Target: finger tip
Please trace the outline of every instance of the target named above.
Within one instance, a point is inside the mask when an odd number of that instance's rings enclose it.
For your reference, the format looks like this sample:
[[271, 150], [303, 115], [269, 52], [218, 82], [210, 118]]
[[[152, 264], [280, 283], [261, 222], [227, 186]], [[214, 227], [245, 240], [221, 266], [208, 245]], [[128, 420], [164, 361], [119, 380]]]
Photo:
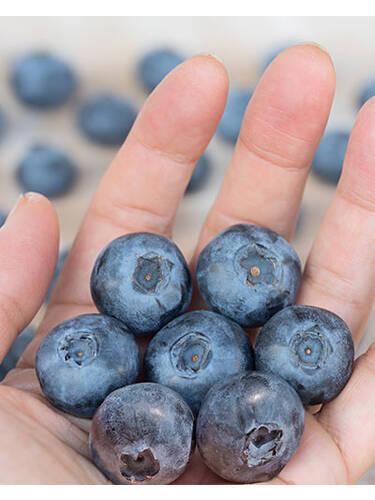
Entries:
[[361, 149], [368, 154], [369, 150], [374, 151], [375, 153], [375, 96], [365, 102], [358, 113], [350, 138], [348, 150], [349, 154], [350, 154], [354, 148], [358, 154]]
[[375, 170], [373, 166], [375, 157], [375, 97], [367, 101], [360, 110], [350, 136], [343, 167], [343, 173], [340, 178], [339, 189], [340, 193], [350, 193], [351, 198], [355, 194], [356, 198], [363, 204], [372, 206], [375, 189]]
[[[200, 135], [211, 138], [224, 110], [226, 102], [228, 89], [228, 74], [221, 62], [211, 55], [197, 55], [188, 59], [172, 70], [155, 89], [142, 109], [134, 126], [137, 131], [138, 135], [145, 135], [145, 129], [150, 130], [151, 126], [154, 130], [153, 135], [157, 135], [159, 144], [161, 134], [169, 143], [171, 131], [178, 131], [181, 135], [188, 130], [196, 129], [200, 131]], [[159, 126], [163, 122], [163, 131]]]
[[309, 79], [313, 85], [327, 86], [333, 95], [336, 82], [336, 75], [333, 60], [328, 51], [318, 43], [314, 42], [304, 42], [298, 44], [292, 45], [280, 53], [269, 66], [269, 70], [275, 70], [275, 66], [279, 72], [280, 70], [279, 64], [285, 65], [285, 70], [298, 68], [297, 75], [303, 77], [307, 83]]
[[54, 229], [58, 232], [58, 216], [55, 208], [52, 202], [44, 195], [40, 193], [34, 192], [28, 192], [23, 195], [24, 201], [29, 207], [33, 207], [37, 210], [45, 217], [49, 219], [53, 224]]
[[318, 59], [326, 63], [330, 68], [334, 70], [334, 65], [333, 60], [328, 50], [320, 44], [314, 41], [307, 41], [290, 46], [286, 51], [291, 50], [301, 51], [306, 58], [307, 53], [311, 59]]
[[211, 78], [223, 84], [223, 86], [229, 86], [229, 77], [228, 72], [222, 61], [215, 54], [209, 53], [202, 53], [194, 56], [187, 60], [186, 62], [193, 65], [195, 70], [199, 72], [204, 72], [207, 77]]
[[31, 191], [30, 191], [23, 193], [20, 197], [22, 203], [28, 204], [30, 206], [42, 206], [46, 208], [44, 209], [47, 209], [55, 211], [54, 207], [51, 201], [44, 195], [40, 193]]
[[343, 173], [340, 178], [339, 189], [340, 193], [346, 195], [346, 197], [355, 198], [355, 203], [360, 204], [373, 211], [373, 203], [375, 188], [375, 171], [374, 167], [375, 153], [375, 97], [371, 97], [362, 107], [359, 112], [351, 132], [343, 166]]
[[224, 109], [226, 101], [229, 85], [229, 78], [227, 70], [221, 61], [214, 54], [198, 54], [188, 59], [175, 70], [174, 76], [176, 85], [189, 87], [196, 97], [203, 101], [207, 102], [210, 108], [219, 109]]
[[373, 96], [365, 102], [359, 110], [357, 119], [357, 121], [359, 117], [367, 116], [373, 123], [375, 116], [375, 96]]
[[284, 50], [271, 62], [261, 79], [252, 100], [252, 106], [260, 111], [266, 107], [271, 110], [275, 108], [283, 111], [287, 117], [293, 114], [296, 125], [296, 131], [305, 123], [310, 123], [316, 134], [313, 141], [319, 141], [323, 127], [326, 123], [332, 105], [335, 89], [335, 71], [330, 56], [317, 45], [309, 43], [305, 43], [292, 46]]

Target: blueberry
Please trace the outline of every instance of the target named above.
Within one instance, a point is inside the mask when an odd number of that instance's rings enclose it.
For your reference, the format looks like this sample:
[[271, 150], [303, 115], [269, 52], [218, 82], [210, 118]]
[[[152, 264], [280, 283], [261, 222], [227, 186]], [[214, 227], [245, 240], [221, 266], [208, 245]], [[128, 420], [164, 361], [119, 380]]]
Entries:
[[342, 167], [344, 160], [349, 139], [349, 133], [341, 130], [326, 132], [322, 138], [320, 143], [315, 153], [312, 165], [312, 171], [323, 180], [336, 185], [341, 175]]
[[26, 55], [19, 59], [12, 68], [11, 83], [13, 90], [19, 99], [26, 105], [36, 108], [48, 109], [55, 108], [65, 103], [70, 97], [76, 89], [77, 85], [76, 77], [69, 65], [58, 57], [47, 52], [34, 52]]
[[291, 306], [279, 312], [269, 320], [259, 333], [255, 347], [256, 359], [256, 366], [258, 370], [277, 374], [291, 384], [298, 393], [304, 405], [313, 405], [327, 402], [334, 398], [343, 388], [351, 375], [354, 356], [354, 348], [351, 333], [344, 321], [332, 312], [317, 307], [307, 306]]
[[68, 320], [58, 325], [50, 331], [43, 341], [37, 353], [35, 365], [36, 371], [43, 393], [54, 406], [70, 414], [81, 417], [91, 417], [108, 394], [118, 388], [135, 382], [138, 376], [139, 366], [139, 353], [137, 344], [134, 337], [123, 324], [113, 318], [98, 314], [85, 314]]
[[61, 150], [55, 147], [43, 145], [35, 145], [28, 153], [19, 164], [16, 171], [16, 178], [21, 187], [25, 191], [32, 191], [40, 193], [48, 197], [58, 197], [64, 195], [71, 189], [75, 182], [77, 177], [77, 168], [70, 158]]
[[358, 101], [361, 108], [365, 103], [365, 102], [375, 95], [375, 80], [371, 80], [366, 83], [366, 84], [361, 90]]
[[253, 356], [251, 344], [244, 330], [234, 322], [218, 314], [208, 311], [195, 311], [184, 314], [172, 321], [156, 334], [149, 344], [144, 361], [144, 369], [146, 380], [159, 383], [169, 387], [183, 396], [193, 411], [197, 413], [204, 397], [211, 386], [231, 375], [253, 369]]
[[103, 146], [119, 146], [123, 143], [130, 131], [136, 118], [137, 113], [133, 105], [124, 98], [118, 95], [110, 94], [101, 94], [93, 97], [86, 101], [82, 106], [78, 115], [78, 125], [88, 139]]
[[215, 385], [208, 392], [202, 404], [197, 421], [197, 445], [203, 460], [210, 469], [223, 478], [229, 481], [244, 483], [251, 483], [270, 480], [281, 471], [298, 447], [304, 429], [304, 410], [298, 395], [290, 385], [276, 375], [257, 372], [246, 372], [239, 375], [235, 375], [222, 382]]
[[7, 216], [4, 212], [0, 211], [0, 227], [4, 225], [5, 221], [6, 223]]
[[245, 327], [255, 327], [262, 326], [273, 314], [294, 302], [297, 294], [301, 277], [301, 266], [299, 258], [293, 248], [280, 236], [276, 233], [263, 227], [249, 224], [237, 224], [226, 229], [217, 235], [202, 251], [198, 259], [196, 274], [198, 286], [204, 300], [211, 309], [228, 317]]
[[128, 234], [116, 239], [103, 249], [96, 260], [91, 277], [91, 291], [92, 297], [99, 311], [122, 321], [137, 335], [143, 335], [155, 332], [175, 317], [185, 312], [191, 300], [192, 292], [192, 279], [184, 257], [176, 245], [166, 237], [150, 233], [138, 233]]
[[59, 253], [58, 259], [53, 277], [51, 283], [50, 287], [45, 298], [46, 302], [48, 302], [51, 296], [53, 290], [55, 286], [59, 275], [69, 251], [70, 250], [64, 250]]
[[119, 389], [108, 396], [95, 414], [90, 430], [90, 447], [94, 461], [100, 470], [115, 484], [168, 484], [175, 480], [184, 472], [194, 448], [194, 420], [192, 412], [180, 395], [168, 388], [158, 384], [148, 383], [141, 383]]
[[33, 338], [35, 333], [33, 328], [30, 325], [19, 334], [0, 365], [0, 381], [4, 378], [8, 372], [16, 367], [17, 363], [22, 355], [26, 348]]
[[166, 48], [159, 48], [151, 51], [145, 54], [139, 62], [137, 69], [137, 74], [138, 78], [146, 92], [150, 93], [163, 79], [167, 74], [184, 61], [184, 57], [173, 50]]
[[206, 182], [210, 172], [211, 166], [209, 161], [206, 155], [203, 155], [199, 160], [196, 165], [192, 174], [191, 178], [187, 187], [185, 193], [191, 193], [195, 192], [201, 188]]
[[222, 117], [217, 128], [218, 134], [227, 141], [233, 144], [235, 144], [239, 135], [243, 118], [248, 104], [252, 96], [252, 91], [246, 88], [232, 88], [229, 92], [226, 106]]

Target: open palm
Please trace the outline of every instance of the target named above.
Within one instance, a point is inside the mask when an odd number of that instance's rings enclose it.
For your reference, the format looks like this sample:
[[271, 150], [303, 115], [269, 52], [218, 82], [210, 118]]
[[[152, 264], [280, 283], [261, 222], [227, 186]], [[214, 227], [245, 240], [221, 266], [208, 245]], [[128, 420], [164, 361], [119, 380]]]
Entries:
[[[88, 446], [89, 420], [75, 418], [54, 409], [41, 394], [33, 366], [35, 353], [42, 338], [57, 323], [79, 314], [96, 311], [89, 292], [89, 275], [97, 254], [109, 241], [127, 232], [148, 231], [171, 236], [175, 214], [195, 164], [212, 138], [225, 106], [228, 84], [227, 72], [217, 60], [209, 56], [196, 56], [177, 67], [151, 94], [128, 137], [100, 184], [62, 271], [36, 338], [27, 350], [18, 368], [10, 373], [0, 388], [0, 483], [107, 483], [91, 461]], [[292, 235], [312, 157], [324, 130], [334, 95], [335, 75], [330, 57], [317, 46], [306, 44], [292, 47], [278, 56], [265, 72], [248, 107], [238, 141], [221, 189], [202, 230], [196, 254], [222, 229], [237, 222], [255, 223], [271, 228], [288, 239]], [[348, 322], [357, 344], [371, 309], [375, 291], [375, 99], [369, 101], [360, 112], [351, 136], [342, 177], [307, 261], [298, 302], [328, 308]], [[352, 377], [343, 392], [316, 415], [307, 413], [303, 439], [296, 453], [273, 483], [354, 483], [375, 461], [375, 422], [373, 418], [375, 403], [375, 347], [357, 360]], [[18, 334], [32, 319], [42, 302], [54, 270], [58, 248], [58, 221], [52, 205], [40, 195], [30, 194], [22, 197], [0, 232], [0, 358], [4, 355]], [[186, 472], [177, 483], [216, 483], [223, 482], [204, 466], [196, 453]]]

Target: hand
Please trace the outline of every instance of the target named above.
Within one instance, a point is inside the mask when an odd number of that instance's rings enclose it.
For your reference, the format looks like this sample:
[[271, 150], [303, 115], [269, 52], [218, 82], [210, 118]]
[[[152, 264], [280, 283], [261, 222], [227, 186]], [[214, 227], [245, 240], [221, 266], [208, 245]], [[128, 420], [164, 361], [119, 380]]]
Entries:
[[[72, 417], [54, 409], [42, 396], [33, 367], [35, 353], [44, 335], [56, 324], [75, 315], [95, 311], [89, 292], [89, 275], [97, 254], [111, 240], [125, 233], [144, 230], [171, 236], [175, 214], [196, 161], [201, 156], [214, 133], [225, 106], [228, 80], [224, 67], [212, 57], [200, 56], [190, 59], [173, 71], [150, 96], [127, 139], [100, 184], [65, 264], [34, 342], [30, 345], [17, 369], [10, 373], [0, 389], [0, 483], [107, 483], [91, 461], [88, 446], [89, 421]], [[317, 46], [299, 45], [282, 52], [267, 69], [249, 105], [236, 148], [221, 189], [204, 225], [197, 248], [196, 255], [217, 232], [236, 222], [251, 222], [269, 227], [287, 238], [292, 235], [312, 157], [325, 127], [334, 95], [335, 75], [330, 57]], [[344, 318], [358, 342], [372, 306], [375, 289], [375, 168], [375, 102], [373, 98], [360, 111], [352, 133], [342, 177], [307, 261], [298, 302], [326, 307]], [[356, 361], [354, 372], [344, 391], [316, 415], [307, 412], [305, 431], [297, 452], [273, 483], [354, 483], [375, 461], [375, 423], [373, 417], [375, 402], [375, 351], [374, 346]], [[52, 205], [42, 196], [32, 194], [23, 196], [0, 232], [0, 358], [4, 355], [18, 334], [32, 319], [42, 302], [51, 280], [58, 250], [58, 223]], [[218, 483], [223, 482], [204, 466], [196, 453], [188, 469], [177, 483]]]

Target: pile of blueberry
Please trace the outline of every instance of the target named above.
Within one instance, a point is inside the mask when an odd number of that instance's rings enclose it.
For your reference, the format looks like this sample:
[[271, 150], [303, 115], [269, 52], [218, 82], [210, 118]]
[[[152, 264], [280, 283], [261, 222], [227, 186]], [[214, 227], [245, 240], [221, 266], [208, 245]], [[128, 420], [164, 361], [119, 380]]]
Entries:
[[[304, 428], [304, 405], [322, 404], [334, 398], [343, 388], [351, 375], [354, 353], [351, 333], [344, 321], [330, 311], [310, 306], [294, 305], [301, 280], [301, 264], [295, 251], [281, 236], [266, 228], [248, 224], [237, 224], [221, 232], [201, 251], [196, 268], [196, 281], [202, 297], [210, 310], [187, 311], [192, 297], [192, 277], [185, 259], [176, 245], [166, 237], [149, 233], [127, 234], [109, 243], [97, 257], [90, 280], [92, 298], [100, 313], [82, 315], [63, 322], [50, 331], [40, 346], [36, 358], [36, 371], [43, 393], [55, 407], [78, 417], [93, 418], [90, 433], [90, 448], [95, 465], [113, 482], [119, 484], [167, 484], [177, 479], [186, 469], [196, 444], [204, 463], [219, 476], [231, 482], [250, 483], [268, 480], [278, 474], [298, 448]], [[146, 335], [153, 336], [141, 361], [137, 340]], [[254, 349], [244, 328], [261, 327]]]
[[[44, 113], [62, 107], [76, 94], [79, 86], [79, 79], [70, 65], [58, 56], [45, 51], [36, 51], [20, 57], [11, 67], [10, 82], [14, 94], [21, 103], [31, 109]], [[112, 92], [102, 92], [88, 98], [79, 105], [76, 122], [83, 136], [93, 143], [102, 146], [118, 147], [126, 138], [137, 116], [137, 111], [129, 99]], [[40, 192], [51, 198], [62, 196], [73, 188], [78, 178], [78, 167], [68, 154], [54, 145], [41, 143], [33, 146], [20, 161], [16, 170], [16, 177], [21, 189]], [[341, 174], [343, 160], [349, 137], [348, 130], [331, 130], [324, 135], [313, 161], [313, 172], [326, 182], [336, 184]], [[170, 71], [185, 60], [187, 56], [168, 48], [159, 48], [147, 52], [138, 62], [136, 70], [137, 79], [146, 93], [150, 93]], [[236, 143], [247, 106], [252, 95], [252, 90], [234, 84], [230, 89], [225, 110], [217, 129], [217, 135], [232, 145]], [[196, 191], [206, 184], [210, 171], [210, 161], [205, 154], [197, 164], [186, 192]], [[357, 102], [361, 105], [375, 93], [375, 81], [368, 81], [361, 92]], [[285, 46], [284, 45], [266, 55], [261, 68], [263, 72], [268, 65]], [[0, 109], [0, 135], [6, 128], [6, 118], [4, 112]]]
[[[201, 296], [210, 310], [187, 312], [192, 296], [192, 278], [184, 257], [174, 243], [161, 236], [145, 233], [127, 235], [110, 243], [97, 258], [91, 277], [92, 297], [100, 313], [73, 318], [54, 328], [41, 345], [36, 360], [36, 370], [44, 394], [58, 409], [80, 417], [93, 418], [90, 440], [93, 459], [106, 476], [116, 483], [135, 484], [163, 484], [172, 482], [184, 472], [196, 444], [202, 459], [214, 472], [228, 481], [253, 482], [268, 480], [281, 470], [298, 447], [304, 424], [304, 405], [322, 404], [334, 398], [343, 388], [351, 374], [354, 352], [350, 331], [343, 321], [331, 312], [313, 307], [295, 305], [301, 274], [300, 262], [292, 247], [274, 232], [253, 225], [236, 225], [222, 232], [201, 252], [196, 269], [196, 280]], [[10, 81], [14, 94], [22, 104], [38, 112], [58, 109], [72, 99], [80, 82], [69, 64], [49, 52], [33, 52], [19, 59], [12, 67]], [[76, 122], [83, 135], [91, 142], [104, 147], [118, 147], [126, 138], [138, 113], [129, 99], [111, 92], [103, 92], [88, 98], [78, 106]], [[40, 192], [51, 198], [68, 194], [78, 179], [78, 167], [66, 152], [51, 144], [35, 144], [16, 167], [16, 179], [23, 190]], [[312, 171], [325, 181], [335, 184], [339, 180], [349, 135], [344, 129], [325, 133], [314, 158]], [[150, 93], [170, 71], [186, 58], [171, 49], [157, 49], [146, 54], [138, 63], [137, 76], [145, 92]], [[217, 134], [231, 145], [236, 142], [252, 91], [232, 85]], [[0, 379], [12, 368], [35, 333], [29, 327], [19, 337], [0, 366]], [[206, 183], [210, 172], [210, 161], [205, 153], [196, 165], [186, 192], [196, 191]], [[153, 335], [141, 363], [137, 336]], [[375, 93], [374, 83], [370, 82], [360, 95], [360, 105]], [[244, 328], [260, 328], [254, 350]], [[7, 129], [7, 119], [0, 109], [0, 135]], [[61, 252], [55, 278], [67, 254]], [[277, 54], [278, 49], [266, 59], [264, 69]], [[0, 214], [0, 225], [5, 221], [5, 214]]]
[[[22, 104], [35, 112], [46, 113], [60, 108], [69, 102], [77, 92], [79, 85], [79, 80], [71, 66], [58, 56], [45, 51], [37, 51], [25, 55], [15, 61], [11, 69], [10, 84], [15, 96]], [[42, 143], [34, 144], [25, 154], [16, 167], [16, 180], [22, 190], [39, 192], [51, 198], [61, 197], [70, 191], [75, 185], [78, 178], [78, 168], [74, 160], [64, 151], [54, 145]], [[112, 92], [101, 92], [88, 98], [78, 106], [76, 123], [84, 137], [92, 143], [105, 147], [118, 147], [124, 142], [137, 116], [137, 111], [129, 99]], [[162, 49], [150, 52], [138, 62], [137, 76], [145, 92], [151, 92], [170, 70], [183, 61], [182, 57], [171, 51]], [[204, 185], [208, 177], [211, 163], [205, 154], [197, 164], [186, 192], [196, 191]], [[7, 125], [5, 113], [0, 109], [0, 136], [5, 132]]]
[[[44, 51], [38, 51], [25, 55], [15, 62], [11, 70], [10, 83], [14, 94], [22, 104], [35, 111], [45, 113], [60, 108], [72, 99], [78, 88], [78, 79], [71, 66], [59, 57]], [[33, 146], [20, 161], [16, 169], [16, 178], [21, 188], [26, 191], [36, 191], [52, 198], [63, 196], [71, 190], [75, 184], [78, 177], [78, 170], [77, 166], [67, 153], [53, 145], [41, 143]], [[91, 97], [81, 104], [77, 113], [77, 123], [84, 136], [89, 140], [103, 146], [118, 146], [124, 141], [132, 126], [137, 114], [135, 109], [128, 99], [112, 93], [101, 93]], [[6, 128], [6, 121], [3, 113], [0, 117], [0, 131]]]

